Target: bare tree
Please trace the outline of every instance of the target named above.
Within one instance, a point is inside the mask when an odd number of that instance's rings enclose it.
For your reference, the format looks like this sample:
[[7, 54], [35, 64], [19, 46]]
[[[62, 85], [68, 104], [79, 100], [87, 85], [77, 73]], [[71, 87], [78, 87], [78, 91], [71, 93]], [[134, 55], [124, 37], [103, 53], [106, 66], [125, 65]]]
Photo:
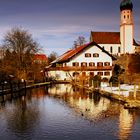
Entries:
[[58, 57], [57, 53], [53, 51], [48, 57], [49, 64], [53, 61]]
[[4, 59], [4, 63], [5, 71], [7, 66], [10, 72], [14, 72], [14, 73], [18, 78], [23, 79], [21, 78], [25, 79], [27, 78], [27, 74], [29, 70], [30, 71], [32, 67], [32, 59], [34, 55], [39, 49], [39, 44], [35, 41], [33, 40], [32, 35], [28, 33], [28, 31], [18, 28], [14, 28], [7, 32], [6, 34], [3, 41], [3, 46], [6, 50]]
[[82, 36], [80, 36], [76, 39], [78, 40], [75, 40], [72, 48], [76, 48], [78, 46], [84, 45], [86, 42], [85, 38]]

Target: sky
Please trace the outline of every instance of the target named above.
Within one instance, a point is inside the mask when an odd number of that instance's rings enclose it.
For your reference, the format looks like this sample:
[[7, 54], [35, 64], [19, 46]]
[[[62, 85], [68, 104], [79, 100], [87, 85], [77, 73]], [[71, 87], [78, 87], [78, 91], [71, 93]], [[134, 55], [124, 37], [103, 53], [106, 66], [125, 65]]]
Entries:
[[[40, 45], [42, 49], [41, 53], [48, 55], [53, 51], [60, 55], [69, 49], [73, 46], [75, 40], [80, 36], [85, 37], [86, 41], [89, 42], [90, 32], [93, 31], [119, 31], [120, 23], [120, 4], [121, 0], [0, 0], [0, 42], [1, 44], [5, 34], [13, 28], [15, 27], [19, 27], [27, 31], [32, 34], [33, 39], [37, 41]], [[132, 0], [133, 4], [133, 10], [134, 32], [135, 40], [140, 41], [140, 0]]]

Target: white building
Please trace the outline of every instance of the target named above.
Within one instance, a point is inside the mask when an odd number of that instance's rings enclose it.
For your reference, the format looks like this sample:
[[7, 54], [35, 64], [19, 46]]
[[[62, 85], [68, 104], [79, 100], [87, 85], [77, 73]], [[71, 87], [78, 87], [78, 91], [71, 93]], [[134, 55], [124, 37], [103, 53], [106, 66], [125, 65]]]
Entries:
[[139, 50], [140, 44], [136, 43], [136, 41], [134, 39], [134, 27], [132, 11], [133, 9], [133, 5], [131, 1], [132, 0], [123, 0], [120, 5], [120, 32], [91, 32], [90, 39], [91, 43], [93, 41], [100, 45], [102, 47], [110, 53], [114, 55], [126, 54], [127, 53], [131, 54], [137, 52], [135, 51]]
[[91, 42], [91, 43], [81, 46], [80, 46], [65, 53], [57, 59], [56, 60], [52, 62], [52, 66], [51, 67], [47, 69], [49, 78], [50, 77], [54, 77], [59, 80], [70, 80], [76, 78], [74, 77], [79, 77], [81, 76], [86, 78], [87, 77], [92, 77], [95, 75], [99, 75], [103, 78], [110, 78], [112, 75], [112, 60], [116, 59], [109, 53], [97, 44], [95, 42]]

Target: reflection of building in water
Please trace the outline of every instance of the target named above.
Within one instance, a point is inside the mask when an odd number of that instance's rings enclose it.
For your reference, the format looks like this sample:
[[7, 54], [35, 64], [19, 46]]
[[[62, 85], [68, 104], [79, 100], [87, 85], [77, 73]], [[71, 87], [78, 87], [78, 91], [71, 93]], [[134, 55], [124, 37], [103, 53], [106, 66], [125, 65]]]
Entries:
[[52, 88], [48, 89], [48, 92], [50, 96], [55, 96], [56, 98], [56, 95], [60, 97], [69, 104], [70, 107], [74, 108], [75, 111], [80, 113], [86, 117], [90, 119], [98, 119], [102, 117], [102, 113], [107, 111], [110, 107], [110, 101], [108, 99], [100, 97], [99, 95], [91, 93], [87, 93], [82, 89], [75, 88], [70, 85], [66, 85], [68, 84], [64, 85], [56, 85]]
[[69, 102], [70, 106], [74, 107], [77, 111], [81, 112], [82, 114], [83, 115], [88, 118], [91, 119], [97, 119], [101, 117], [102, 113], [102, 112], [106, 111], [109, 107], [110, 103], [110, 101], [104, 98], [100, 98], [100, 99], [97, 104], [96, 100], [94, 103], [94, 100], [96, 99], [90, 99], [89, 97], [85, 98], [78, 97], [80, 98], [78, 99], [73, 98], [73, 96], [71, 96]]
[[[36, 88], [31, 90], [32, 90], [34, 94], [31, 94], [32, 97], [41, 98], [46, 96], [46, 93], [47, 91], [45, 90], [45, 88], [42, 87], [42, 88]], [[46, 91], [46, 92], [45, 92]]]
[[130, 111], [122, 108], [120, 111], [119, 122], [119, 139], [124, 140], [129, 139], [129, 137], [132, 131], [133, 122], [134, 120], [133, 119], [133, 115], [128, 112]]
[[55, 84], [57, 85], [52, 85], [54, 86], [48, 89], [48, 93], [55, 94], [59, 94], [60, 95], [61, 94], [62, 95], [66, 93], [71, 93], [72, 91], [72, 85], [64, 84]]

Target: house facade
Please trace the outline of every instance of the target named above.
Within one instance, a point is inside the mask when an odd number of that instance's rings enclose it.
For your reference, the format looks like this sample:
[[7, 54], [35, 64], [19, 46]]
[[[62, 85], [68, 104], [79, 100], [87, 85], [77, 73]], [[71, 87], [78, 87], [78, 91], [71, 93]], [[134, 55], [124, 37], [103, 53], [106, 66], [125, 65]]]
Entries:
[[82, 46], [80, 46], [71, 50], [70, 50], [59, 57], [59, 58], [52, 62], [52, 63], [51, 67], [47, 68], [46, 70], [48, 74], [49, 77], [54, 77], [58, 80], [71, 80], [75, 78], [85, 77], [84, 78], [89, 77], [87, 78], [92, 77], [96, 75], [100, 75], [102, 78], [106, 78], [109, 79], [112, 75], [112, 61], [116, 59], [115, 58], [100, 46], [94, 42], [90, 42], [89, 44], [86, 44]]

